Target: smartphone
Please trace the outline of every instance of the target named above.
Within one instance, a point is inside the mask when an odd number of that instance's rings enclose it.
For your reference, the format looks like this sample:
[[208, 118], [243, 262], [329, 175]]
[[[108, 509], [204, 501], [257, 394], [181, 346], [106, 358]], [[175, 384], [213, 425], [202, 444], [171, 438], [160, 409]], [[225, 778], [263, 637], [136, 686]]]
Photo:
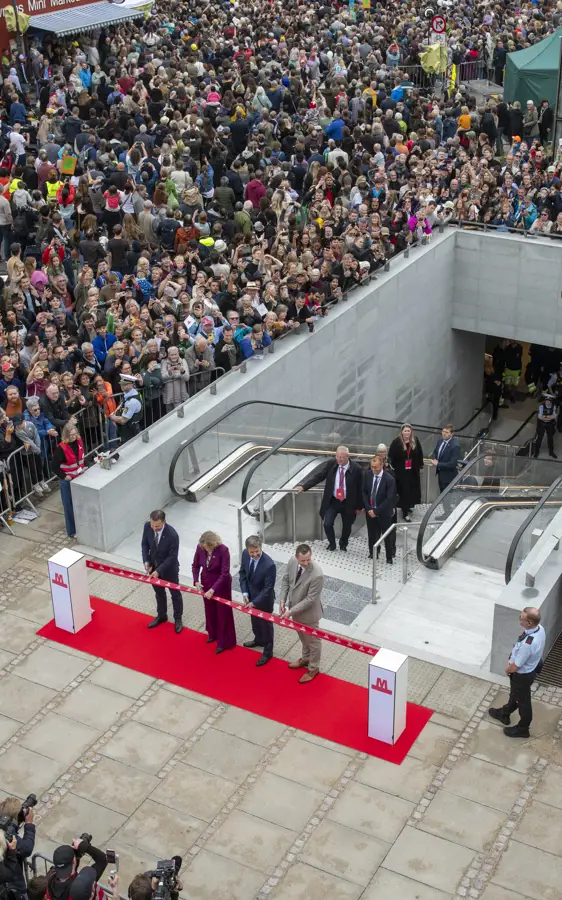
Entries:
[[119, 855], [112, 849], [106, 849], [106, 856], [108, 864], [110, 865], [115, 872], [119, 872]]

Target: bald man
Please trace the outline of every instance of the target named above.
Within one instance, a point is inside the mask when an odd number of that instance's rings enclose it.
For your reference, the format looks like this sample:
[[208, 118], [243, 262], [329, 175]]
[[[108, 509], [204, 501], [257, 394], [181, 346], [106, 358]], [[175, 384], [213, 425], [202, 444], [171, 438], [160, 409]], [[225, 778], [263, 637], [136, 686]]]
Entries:
[[[515, 643], [510, 655], [508, 664], [505, 670], [510, 679], [510, 694], [507, 704], [500, 708], [489, 708], [489, 715], [504, 724], [504, 734], [509, 737], [518, 738], [530, 738], [529, 730], [532, 719], [531, 686], [542, 667], [542, 657], [545, 645], [545, 630], [540, 624], [540, 612], [537, 608], [527, 607], [520, 613], [520, 622], [522, 632]], [[510, 727], [510, 715], [518, 709], [520, 720], [516, 725]]]
[[325, 480], [325, 486], [320, 508], [320, 515], [323, 520], [325, 533], [328, 540], [328, 550], [336, 551], [336, 542], [334, 524], [338, 514], [342, 520], [342, 528], [339, 543], [340, 550], [346, 551], [351, 531], [357, 512], [363, 510], [362, 491], [362, 471], [359, 465], [350, 460], [348, 447], [341, 446], [336, 449], [335, 459], [329, 459], [309, 478], [296, 488], [297, 492], [306, 491]]

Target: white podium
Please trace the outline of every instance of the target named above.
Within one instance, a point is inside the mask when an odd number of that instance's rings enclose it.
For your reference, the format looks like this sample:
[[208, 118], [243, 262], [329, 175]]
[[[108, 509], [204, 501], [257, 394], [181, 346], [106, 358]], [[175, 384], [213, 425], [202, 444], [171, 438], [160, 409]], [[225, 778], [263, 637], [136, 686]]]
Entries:
[[368, 737], [390, 744], [395, 744], [404, 730], [406, 723], [407, 686], [408, 678], [408, 656], [381, 648], [369, 663], [369, 700]]
[[59, 628], [73, 633], [77, 632], [91, 621], [91, 611], [88, 580], [85, 555], [70, 549], [62, 549], [48, 560], [48, 566], [55, 623]]

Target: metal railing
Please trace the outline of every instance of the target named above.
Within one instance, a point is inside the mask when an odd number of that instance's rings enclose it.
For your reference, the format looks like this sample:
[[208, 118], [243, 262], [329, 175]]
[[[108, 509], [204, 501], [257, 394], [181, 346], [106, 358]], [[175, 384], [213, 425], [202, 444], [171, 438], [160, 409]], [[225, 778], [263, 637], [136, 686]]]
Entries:
[[514, 573], [514, 566], [516, 555], [519, 555], [519, 549], [522, 544], [523, 540], [529, 537], [529, 542], [531, 539], [531, 531], [534, 527], [535, 520], [540, 516], [545, 509], [548, 508], [553, 517], [562, 507], [562, 496], [555, 500], [553, 499], [553, 494], [559, 492], [562, 486], [562, 475], [552, 483], [552, 484], [521, 524], [513, 538], [507, 555], [504, 574], [506, 584], [509, 584]]
[[[35, 877], [41, 874], [47, 875], [54, 866], [53, 859], [40, 852], [36, 852], [32, 855], [30, 860], [26, 859], [24, 861], [25, 874], [27, 883], [29, 884], [30, 877]], [[98, 881], [98, 886], [102, 888], [107, 898], [113, 898], [114, 894], [113, 888]], [[42, 860], [44, 872], [38, 871], [37, 861]], [[128, 900], [128, 895], [119, 894], [120, 900]]]

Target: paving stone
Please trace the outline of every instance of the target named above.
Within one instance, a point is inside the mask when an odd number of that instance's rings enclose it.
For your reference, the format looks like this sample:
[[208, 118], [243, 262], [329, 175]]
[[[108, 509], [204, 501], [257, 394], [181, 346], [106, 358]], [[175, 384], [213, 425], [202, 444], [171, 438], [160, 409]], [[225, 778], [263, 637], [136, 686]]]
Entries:
[[194, 767], [210, 773], [239, 783], [243, 781], [251, 772], [265, 753], [265, 748], [217, 730], [210, 727], [192, 749], [187, 750], [182, 756], [183, 761]]
[[[11, 718], [0, 715], [0, 746], [3, 744], [21, 727], [21, 723]], [[1, 682], [0, 684], [0, 690], [2, 690]]]
[[178, 750], [182, 743], [177, 738], [133, 721], [129, 721], [119, 729], [103, 748], [100, 752], [109, 757], [143, 770], [151, 774], [156, 774]]
[[12, 745], [2, 757], [0, 768], [0, 790], [4, 790], [9, 795], [14, 795], [22, 798], [26, 797], [31, 789], [38, 795], [46, 790], [67, 769], [65, 764], [48, 758], [18, 745]]
[[70, 766], [74, 761], [82, 756], [87, 748], [95, 742], [101, 735], [100, 731], [52, 712], [48, 712], [46, 716], [26, 734], [20, 738], [19, 745]]
[[121, 842], [138, 849], [151, 852], [159, 859], [169, 859], [172, 852], [176, 852], [183, 856], [196, 840], [205, 828], [205, 823], [183, 812], [176, 811], [170, 816], [170, 808], [147, 799], [137, 810], [115, 836], [116, 846]]
[[121, 714], [130, 707], [132, 700], [121, 694], [108, 690], [87, 682], [84, 682], [74, 689], [57, 709], [57, 713], [66, 717], [98, 729], [104, 731], [116, 724]]
[[10, 605], [9, 611], [12, 615], [29, 620], [42, 626], [53, 618], [52, 600], [49, 592], [35, 588], [27, 588], [18, 592], [15, 588], [13, 592], [16, 598]]
[[522, 789], [525, 783], [525, 775], [484, 761], [473, 757], [460, 759], [446, 779], [445, 788], [448, 792], [506, 812], [510, 810]]
[[37, 631], [40, 626], [35, 622], [30, 622], [17, 616], [15, 616], [5, 611], [0, 614], [0, 648], [6, 651], [16, 654], [20, 653], [26, 648], [35, 640]]
[[370, 658], [361, 653], [348, 649], [343, 652], [340, 657], [329, 670], [329, 674], [347, 681], [366, 687], [368, 686], [368, 667]]
[[284, 725], [235, 707], [230, 707], [225, 714], [218, 719], [214, 727], [221, 731], [236, 736], [252, 743], [267, 747], [276, 741], [286, 729]]
[[413, 757], [437, 766], [441, 765], [456, 742], [459, 736], [457, 732], [438, 724], [434, 723], [430, 720], [410, 749], [409, 755]]
[[107, 688], [135, 699], [139, 699], [153, 683], [154, 679], [146, 675], [109, 662], [105, 661], [86, 679], [92, 683]]
[[15, 657], [17, 653], [12, 653], [5, 650], [0, 649], [0, 669], [9, 664]]
[[300, 738], [318, 746], [326, 748], [351, 757], [355, 756], [357, 751], [351, 748], [306, 732], [301, 730], [296, 730], [295, 737]]
[[162, 689], [178, 695], [183, 696], [201, 703], [203, 703], [210, 707], [214, 707], [218, 706], [220, 701], [202, 694], [168, 683], [162, 684]]
[[520, 894], [494, 884], [489, 884], [485, 889], [481, 896], [481, 900], [529, 900]]
[[90, 579], [89, 585], [91, 595], [97, 597], [120, 604], [127, 596], [131, 594], [135, 587], [135, 582], [129, 580], [125, 578], [121, 578], [105, 573], [100, 573]]
[[423, 830], [471, 849], [481, 851], [491, 847], [501, 827], [505, 824], [506, 818], [505, 813], [440, 790], [431, 802], [419, 827]]
[[133, 716], [134, 720], [154, 728], [184, 739], [188, 738], [209, 716], [209, 706], [188, 698], [175, 695], [167, 691], [160, 690]]
[[383, 867], [406, 876], [442, 891], [453, 893], [464, 872], [472, 862], [475, 855], [473, 851], [454, 843], [407, 826], [390, 850], [383, 863]]
[[424, 703], [428, 707], [467, 721], [471, 718], [480, 703], [490, 688], [489, 682], [462, 674], [449, 669], [445, 669], [425, 698]]
[[215, 900], [231, 900], [255, 897], [263, 883], [264, 877], [262, 873], [235, 861], [216, 854], [204, 849], [196, 855], [194, 859], [181, 875], [187, 890], [179, 896], [192, 900], [207, 900], [211, 897]]
[[406, 757], [400, 766], [369, 756], [356, 776], [357, 781], [414, 803], [418, 802], [437, 772], [437, 767], [423, 762], [412, 757]]
[[270, 876], [297, 837], [297, 833], [238, 810], [234, 810], [206, 844], [206, 849]]
[[438, 712], [434, 712], [431, 718], [431, 723], [442, 725], [447, 728], [461, 732], [465, 729], [467, 723], [464, 721], [443, 713]]
[[0, 713], [23, 723], [33, 718], [57, 693], [53, 690], [20, 677], [18, 667], [18, 674], [12, 673], [5, 676], [0, 680]]
[[41, 830], [50, 838], [61, 843], [68, 843], [76, 836], [82, 833], [86, 828], [95, 838], [96, 846], [105, 847], [126, 819], [125, 816], [76, 795], [69, 793], [51, 810], [47, 814], [41, 824]]
[[534, 793], [534, 800], [540, 801], [562, 810], [562, 767], [551, 764], [544, 774], [538, 787]]
[[361, 896], [361, 900], [450, 900], [450, 894], [421, 883], [398, 873], [387, 870], [381, 866], [376, 873], [370, 884]]
[[291, 738], [268, 766], [268, 771], [272, 773], [312, 788], [325, 792], [330, 790], [348, 765], [348, 759], [346, 755], [321, 747], [297, 738]]
[[514, 840], [510, 843], [493, 876], [493, 883], [515, 892], [515, 898], [520, 893], [531, 900], [560, 900], [560, 886], [562, 882], [562, 858], [519, 842]]
[[357, 616], [359, 611], [355, 612], [340, 608], [328, 603], [323, 609], [323, 618], [339, 624], [347, 625], [351, 625]]
[[444, 670], [439, 666], [413, 657], [409, 657], [408, 662], [408, 700], [413, 703], [421, 704]]
[[466, 752], [470, 755], [522, 773], [527, 773], [532, 769], [539, 755], [533, 748], [532, 742], [510, 740], [506, 739], [498, 725], [493, 724], [492, 721], [482, 720], [466, 747]]
[[298, 862], [286, 874], [278, 886], [271, 893], [272, 900], [357, 900], [357, 898], [365, 896], [362, 892], [362, 887], [311, 866]]
[[325, 819], [313, 833], [306, 845], [301, 856], [301, 861], [358, 885], [366, 886], [389, 850], [390, 845], [378, 839], [369, 836], [364, 833]]
[[[529, 746], [533, 746], [533, 741], [545, 737], [551, 737], [556, 731], [562, 712], [561, 708], [539, 701], [533, 701], [533, 719], [531, 729], [531, 734], [532, 740]], [[508, 696], [507, 691], [500, 691], [492, 704], [495, 708], [503, 705], [507, 702]], [[494, 720], [488, 719], [491, 724], [496, 724]], [[512, 722], [517, 721], [514, 715]]]
[[293, 632], [286, 628], [276, 628], [274, 635], [274, 646], [273, 653], [275, 657], [282, 658], [292, 654], [294, 649], [299, 643], [299, 637]]
[[324, 798], [324, 794], [320, 791], [296, 783], [264, 771], [252, 785], [243, 798], [240, 804], [240, 809], [251, 814], [265, 819], [270, 822], [295, 831], [301, 830], [318, 809]]
[[147, 773], [109, 758], [102, 757], [100, 761], [87, 773], [73, 789], [73, 793], [79, 796], [127, 816], [131, 816], [142, 803], [161, 783], [160, 779]]
[[207, 773], [199, 769], [178, 762], [175, 767], [160, 782], [151, 795], [151, 799], [172, 809], [183, 811], [196, 818], [209, 822], [214, 818], [237, 788], [236, 782]]
[[371, 787], [352, 781], [347, 786], [328, 813], [328, 818], [342, 825], [356, 829], [391, 844], [396, 839], [413, 811], [414, 804]]
[[560, 826], [560, 811], [555, 807], [533, 800], [527, 807], [521, 820], [517, 826], [513, 834], [514, 839], [530, 846], [536, 847], [558, 856], [562, 856], [562, 848]]
[[63, 651], [55, 650], [51, 646], [43, 645], [32, 652], [22, 663], [17, 666], [17, 675], [32, 682], [60, 691], [79, 675], [87, 666], [87, 661], [73, 656]]

